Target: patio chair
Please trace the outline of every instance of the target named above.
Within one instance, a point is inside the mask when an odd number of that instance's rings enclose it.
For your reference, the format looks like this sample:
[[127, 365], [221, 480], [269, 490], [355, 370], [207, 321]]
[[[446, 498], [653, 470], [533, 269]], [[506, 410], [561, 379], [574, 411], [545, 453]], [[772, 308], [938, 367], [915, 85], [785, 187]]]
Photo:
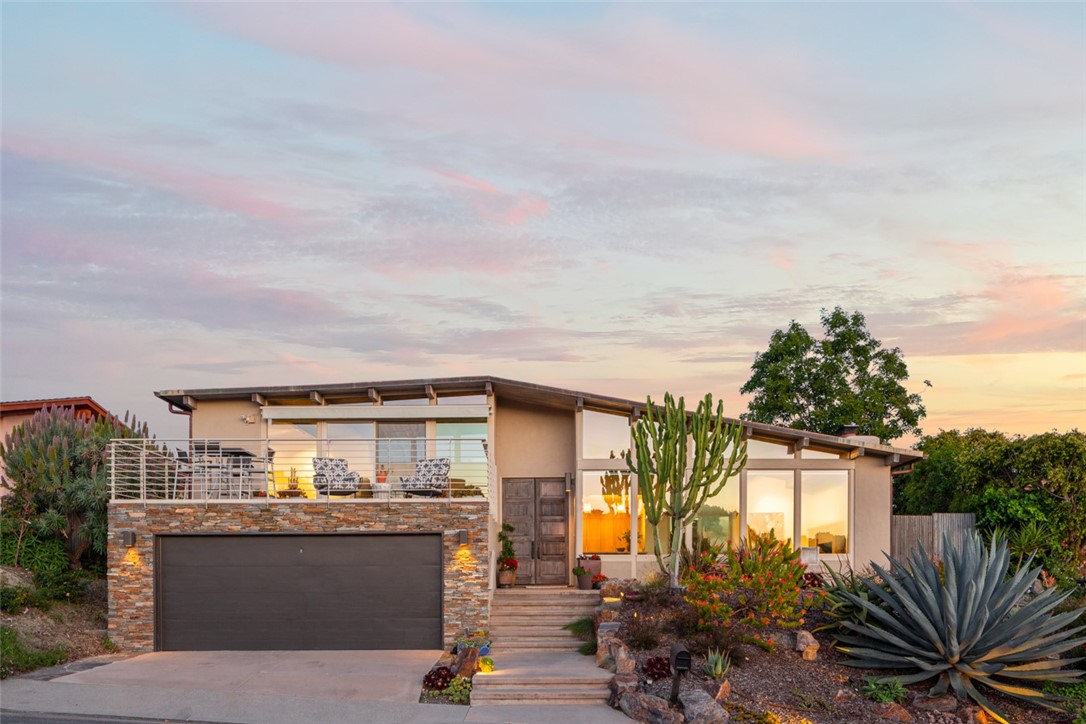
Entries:
[[355, 495], [361, 488], [361, 484], [359, 474], [348, 470], [348, 460], [341, 458], [312, 458], [314, 471], [313, 485], [317, 493], [325, 495]]
[[449, 487], [449, 473], [451, 466], [450, 458], [420, 459], [416, 464], [415, 473], [410, 476], [401, 476], [400, 480], [402, 488], [406, 494], [422, 497], [439, 497], [445, 494]]

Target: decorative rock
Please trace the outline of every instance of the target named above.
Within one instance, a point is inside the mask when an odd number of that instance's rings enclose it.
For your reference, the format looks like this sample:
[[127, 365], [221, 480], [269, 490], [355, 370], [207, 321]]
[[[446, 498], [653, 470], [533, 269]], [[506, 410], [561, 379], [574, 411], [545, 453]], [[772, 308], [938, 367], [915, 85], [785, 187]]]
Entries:
[[616, 673], [636, 673], [636, 660], [626, 645], [618, 639], [614, 639], [611, 643], [610, 648], [611, 652], [616, 664]]
[[959, 713], [959, 718], [966, 724], [990, 724], [991, 720], [987, 714], [978, 706], [966, 706]]
[[613, 609], [601, 608], [597, 610], [595, 618], [597, 624], [614, 621], [620, 616], [620, 611]]
[[921, 693], [915, 696], [912, 701], [912, 706], [918, 709], [926, 711], [943, 712], [953, 712], [958, 709], [959, 703], [956, 697], [952, 694], [947, 694], [935, 697], [931, 697]]
[[816, 661], [820, 645], [815, 638], [810, 632], [803, 630], [798, 630], [796, 636], [794, 650], [802, 652], [802, 659], [806, 661]]
[[623, 694], [619, 702], [619, 707], [630, 719], [647, 724], [683, 724], [684, 719], [683, 715], [670, 709], [668, 703], [662, 698], [647, 694], [634, 691]]
[[858, 696], [856, 692], [850, 689], [839, 689], [832, 699], [836, 702], [840, 702], [852, 700], [858, 698]]
[[465, 648], [458, 654], [452, 669], [455, 674], [468, 679], [472, 678], [478, 667], [479, 653], [479, 649], [473, 646], [470, 646]]
[[914, 718], [904, 707], [895, 702], [887, 702], [876, 705], [876, 711], [881, 718], [893, 721], [904, 722], [913, 722]]
[[616, 674], [636, 674], [637, 667], [636, 664], [636, 660], [631, 658], [623, 658], [625, 659], [616, 660]]
[[612, 673], [618, 673], [616, 661], [612, 656], [608, 655], [600, 665], [599, 663], [599, 668], [602, 668]]
[[731, 685], [729, 680], [726, 679], [721, 681], [714, 681], [706, 684], [706, 692], [718, 702], [721, 702], [727, 699], [731, 692]]
[[617, 598], [626, 590], [637, 583], [636, 579], [622, 579], [612, 578], [603, 582], [600, 589], [602, 597], [607, 598]]
[[624, 694], [637, 691], [639, 686], [639, 677], [635, 674], [617, 674], [610, 680], [610, 694], [608, 702], [609, 706], [614, 708], [618, 708], [620, 700]]
[[597, 630], [597, 638], [602, 639], [608, 636], [616, 635], [621, 626], [619, 623], [613, 622], [606, 623], [600, 624]]
[[680, 692], [679, 700], [683, 708], [684, 716], [686, 724], [722, 724], [730, 721], [730, 716], [716, 700], [703, 690], [697, 689]]

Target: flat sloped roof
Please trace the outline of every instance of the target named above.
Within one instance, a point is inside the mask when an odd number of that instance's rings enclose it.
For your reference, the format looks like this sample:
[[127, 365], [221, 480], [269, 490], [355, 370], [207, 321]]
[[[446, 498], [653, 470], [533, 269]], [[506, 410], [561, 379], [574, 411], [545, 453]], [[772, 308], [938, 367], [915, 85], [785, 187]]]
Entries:
[[[265, 386], [156, 391], [155, 395], [175, 407], [189, 411], [194, 410], [200, 401], [248, 400], [259, 399], [270, 404], [306, 404], [316, 396], [331, 404], [343, 404], [380, 400], [401, 400], [435, 395], [443, 397], [485, 394], [489, 389], [501, 398], [542, 406], [573, 410], [579, 405], [586, 409], [633, 416], [641, 414], [647, 406], [645, 402], [491, 376], [465, 376], [290, 386]], [[727, 418], [745, 425], [749, 434], [786, 443], [853, 451], [887, 458], [888, 465], [903, 465], [924, 458], [923, 454], [913, 450], [884, 445], [854, 438], [829, 435], [773, 425]]]

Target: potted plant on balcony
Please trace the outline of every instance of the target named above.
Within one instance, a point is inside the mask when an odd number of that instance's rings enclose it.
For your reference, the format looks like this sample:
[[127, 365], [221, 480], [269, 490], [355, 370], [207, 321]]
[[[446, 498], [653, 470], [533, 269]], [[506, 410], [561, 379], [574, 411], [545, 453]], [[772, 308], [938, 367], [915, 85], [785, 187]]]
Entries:
[[515, 555], [515, 550], [510, 535], [516, 528], [507, 522], [502, 524], [502, 530], [497, 534], [501, 545], [501, 549], [498, 559], [497, 583], [499, 588], [510, 588], [515, 584], [516, 572], [519, 565]]
[[378, 483], [382, 484], [386, 483], [388, 475], [388, 468], [384, 465], [379, 465], [376, 470], [376, 479]]

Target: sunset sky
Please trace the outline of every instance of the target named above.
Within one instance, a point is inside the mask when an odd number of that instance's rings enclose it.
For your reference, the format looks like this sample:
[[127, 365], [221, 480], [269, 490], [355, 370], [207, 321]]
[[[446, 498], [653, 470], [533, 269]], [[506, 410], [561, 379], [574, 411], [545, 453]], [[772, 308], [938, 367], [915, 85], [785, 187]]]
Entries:
[[1048, 4], [351, 5], [3, 3], [1, 399], [89, 395], [114, 412], [133, 411], [160, 437], [182, 437], [188, 428], [151, 394], [158, 389], [297, 384], [487, 374], [637, 399], [668, 392], [723, 397], [730, 415], [746, 409], [738, 390], [773, 331], [796, 319], [818, 334], [819, 310], [838, 305], [865, 313], [873, 336], [901, 349], [928, 409], [924, 432], [979, 426], [1018, 434], [1086, 426], [1086, 4]]

